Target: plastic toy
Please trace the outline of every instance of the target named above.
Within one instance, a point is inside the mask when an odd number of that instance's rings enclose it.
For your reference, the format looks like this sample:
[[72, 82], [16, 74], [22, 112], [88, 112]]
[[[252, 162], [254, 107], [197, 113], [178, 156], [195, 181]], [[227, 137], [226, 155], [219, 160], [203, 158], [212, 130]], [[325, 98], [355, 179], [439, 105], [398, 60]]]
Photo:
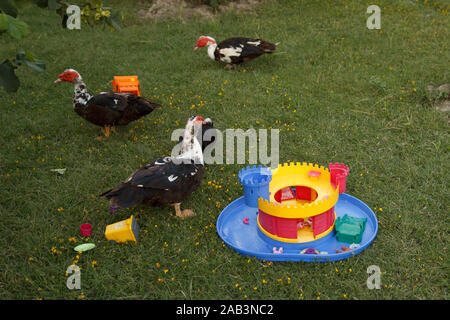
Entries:
[[[281, 164], [275, 169], [258, 166], [248, 167], [239, 171], [239, 179], [243, 187], [244, 195], [231, 203], [221, 212], [216, 225], [218, 234], [226, 244], [243, 255], [255, 256], [260, 259], [282, 261], [305, 261], [312, 262], [341, 260], [352, 256], [366, 249], [374, 239], [378, 230], [378, 222], [372, 210], [360, 200], [344, 193], [349, 167], [342, 164], [329, 164], [329, 168], [302, 162]], [[339, 220], [339, 228], [348, 229], [344, 224], [359, 225], [359, 232], [350, 236], [341, 229], [342, 237], [338, 238], [335, 229]], [[335, 252], [335, 248], [360, 242], [360, 246], [350, 251]], [[274, 249], [283, 247], [283, 252]], [[242, 222], [245, 217], [248, 224]], [[366, 221], [363, 225], [357, 222]], [[349, 216], [342, 220], [345, 214]]]
[[111, 224], [106, 227], [105, 236], [110, 242], [117, 243], [132, 241], [136, 242], [139, 241], [140, 229], [135, 219], [132, 214], [130, 218], [113, 224]]
[[74, 251], [80, 252], [80, 251], [82, 252], [90, 250], [96, 247], [97, 246], [93, 243], [87, 243], [79, 245], [74, 248]]
[[337, 218], [335, 223], [336, 227], [336, 231], [337, 233], [336, 237], [340, 242], [353, 243], [360, 243], [362, 239], [362, 235], [364, 231], [367, 219], [368, 218], [362, 218], [350, 217], [346, 214], [341, 218]]
[[320, 254], [320, 253], [317, 249], [311, 248], [308, 248], [304, 249], [299, 253], [304, 254]]
[[114, 92], [123, 92], [132, 93], [138, 96], [140, 96], [140, 84], [137, 76], [114, 76], [114, 78], [112, 82]]
[[279, 254], [283, 253], [283, 247], [281, 247], [278, 249], [275, 248], [277, 247], [273, 247], [272, 251], [274, 252], [272, 253]]
[[55, 172], [56, 172], [61, 175], [63, 175], [65, 173], [66, 169], [67, 168], [64, 168], [60, 169], [50, 169], [50, 171]]
[[80, 225], [80, 235], [84, 237], [89, 237], [92, 233], [92, 225], [87, 223]]
[[339, 250], [335, 249], [336, 252], [341, 253], [348, 251], [354, 250], [353, 249], [349, 247], [345, 247], [344, 245], [341, 245], [341, 249], [343, 250]]

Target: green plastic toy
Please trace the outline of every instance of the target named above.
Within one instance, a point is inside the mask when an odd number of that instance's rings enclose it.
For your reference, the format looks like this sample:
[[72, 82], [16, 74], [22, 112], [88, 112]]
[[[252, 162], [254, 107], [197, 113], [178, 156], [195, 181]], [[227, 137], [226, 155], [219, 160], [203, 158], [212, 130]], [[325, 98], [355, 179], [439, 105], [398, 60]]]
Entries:
[[360, 243], [362, 240], [362, 236], [364, 232], [366, 224], [367, 218], [363, 218], [351, 217], [346, 214], [342, 217], [338, 217], [335, 222], [335, 229], [337, 233], [336, 237], [339, 242], [348, 243]]
[[84, 243], [86, 244], [82, 244], [75, 247], [74, 250], [78, 252], [79, 251], [87, 251], [92, 249], [95, 248], [96, 245], [93, 243]]

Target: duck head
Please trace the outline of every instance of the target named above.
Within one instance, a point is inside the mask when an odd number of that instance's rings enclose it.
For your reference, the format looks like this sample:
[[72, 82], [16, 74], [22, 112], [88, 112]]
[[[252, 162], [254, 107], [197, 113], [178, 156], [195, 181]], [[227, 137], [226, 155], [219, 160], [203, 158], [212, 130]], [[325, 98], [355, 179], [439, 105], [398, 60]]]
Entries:
[[209, 36], [200, 36], [197, 41], [197, 43], [195, 47], [194, 46], [194, 50], [198, 50], [200, 48], [214, 44], [216, 44], [216, 43], [215, 39]]
[[[198, 140], [202, 147], [202, 151], [204, 151], [207, 146], [215, 142], [216, 136], [216, 131], [214, 128], [213, 122], [210, 118], [206, 118], [203, 120], [201, 120], [201, 127], [196, 133], [197, 140]], [[183, 132], [179, 138], [179, 143], [182, 143], [184, 139], [184, 130]], [[199, 124], [199, 122], [196, 123]], [[212, 131], [209, 130], [214, 130]]]
[[56, 83], [65, 82], [70, 82], [74, 83], [78, 82], [82, 80], [81, 76], [76, 70], [72, 69], [65, 69], [64, 72], [59, 75], [57, 80], [53, 81]]

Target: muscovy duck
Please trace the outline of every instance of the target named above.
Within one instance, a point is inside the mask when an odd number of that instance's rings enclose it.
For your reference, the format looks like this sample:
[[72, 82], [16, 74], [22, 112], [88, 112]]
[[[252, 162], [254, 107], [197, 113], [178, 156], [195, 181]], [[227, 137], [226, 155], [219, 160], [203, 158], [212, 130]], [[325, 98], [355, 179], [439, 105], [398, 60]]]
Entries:
[[[206, 147], [214, 143], [217, 135], [216, 130], [214, 127], [212, 120], [209, 118], [207, 118], [202, 121], [202, 127], [200, 131], [199, 129], [196, 135], [197, 140], [200, 142], [202, 149], [203, 153], [204, 152]], [[182, 143], [184, 136], [184, 130], [183, 133], [179, 138], [179, 143]]]
[[279, 43], [273, 43], [260, 39], [241, 37], [237, 37], [229, 38], [217, 44], [214, 38], [207, 36], [200, 36], [194, 49], [195, 50], [202, 47], [208, 46], [208, 55], [211, 59], [227, 63], [225, 68], [229, 69], [234, 67], [237, 64], [249, 61], [265, 53], [273, 53]]
[[203, 118], [199, 116], [193, 116], [188, 119], [185, 129], [183, 141], [181, 145], [180, 155], [160, 158], [152, 162], [141, 168], [129, 176], [123, 183], [112, 189], [107, 191], [99, 196], [109, 198], [111, 206], [110, 209], [112, 213], [119, 208], [128, 208], [140, 204], [155, 206], [160, 206], [169, 205], [174, 206], [177, 217], [184, 218], [194, 215], [193, 211], [189, 209], [181, 210], [180, 205], [182, 201], [200, 186], [204, 170], [203, 155], [201, 146], [196, 136], [196, 132], [201, 131], [201, 126], [210, 124], [205, 124]]
[[66, 82], [72, 82], [74, 85], [74, 96], [73, 103], [75, 112], [88, 121], [94, 124], [102, 127], [102, 132], [108, 137], [112, 128], [113, 131], [115, 125], [125, 125], [150, 113], [156, 108], [161, 107], [159, 104], [151, 102], [144, 98], [130, 93], [108, 92], [102, 92], [93, 96], [89, 94], [80, 74], [75, 69], [66, 69], [63, 73], [59, 75], [55, 83]]

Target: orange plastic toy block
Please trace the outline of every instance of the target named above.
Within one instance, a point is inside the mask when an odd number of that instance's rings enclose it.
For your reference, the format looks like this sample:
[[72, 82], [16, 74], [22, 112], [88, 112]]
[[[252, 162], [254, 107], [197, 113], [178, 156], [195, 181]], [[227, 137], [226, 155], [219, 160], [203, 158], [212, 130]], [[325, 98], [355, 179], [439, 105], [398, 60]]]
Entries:
[[132, 93], [138, 96], [140, 96], [140, 84], [137, 76], [114, 76], [114, 80], [112, 81], [113, 89], [116, 92], [123, 92]]

